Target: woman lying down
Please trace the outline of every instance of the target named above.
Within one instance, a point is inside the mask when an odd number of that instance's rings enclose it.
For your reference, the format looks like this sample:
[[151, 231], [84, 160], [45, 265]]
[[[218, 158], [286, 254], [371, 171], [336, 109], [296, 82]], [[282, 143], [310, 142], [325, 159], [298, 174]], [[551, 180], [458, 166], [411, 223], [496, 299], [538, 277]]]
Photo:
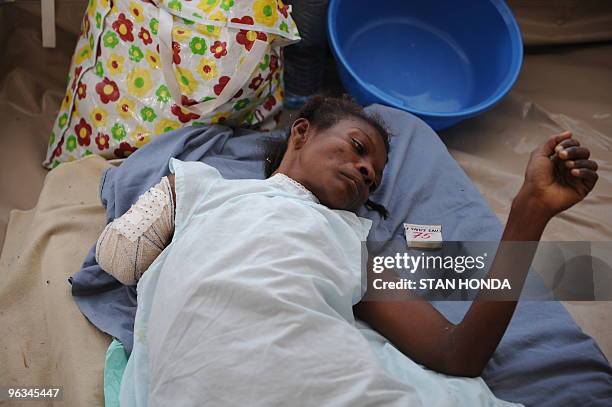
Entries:
[[[121, 386], [121, 405], [148, 405], [266, 406], [277, 405], [335, 406], [503, 406], [512, 404], [497, 399], [479, 376], [501, 339], [517, 304], [511, 301], [474, 301], [462, 322], [453, 325], [426, 301], [361, 302], [361, 242], [365, 240], [372, 222], [354, 214], [363, 205], [384, 214], [385, 208], [370, 201], [368, 195], [380, 185], [389, 147], [388, 135], [383, 125], [347, 99], [317, 98], [306, 105], [290, 129], [288, 141], [269, 157], [266, 180], [225, 180], [216, 169], [200, 162], [170, 161], [171, 174], [140, 197], [130, 210], [107, 226], [97, 242], [96, 257], [103, 269], [125, 284], [138, 284], [138, 307], [135, 324], [134, 345]], [[531, 154], [524, 183], [514, 200], [502, 240], [512, 241], [538, 241], [549, 219], [585, 198], [597, 181], [597, 164], [589, 158], [589, 151], [567, 133], [552, 136]], [[508, 257], [517, 255], [499, 250], [489, 274], [518, 281], [526, 276], [531, 256], [523, 267], [507, 268]], [[370, 325], [372, 329], [356, 322], [355, 316]]]

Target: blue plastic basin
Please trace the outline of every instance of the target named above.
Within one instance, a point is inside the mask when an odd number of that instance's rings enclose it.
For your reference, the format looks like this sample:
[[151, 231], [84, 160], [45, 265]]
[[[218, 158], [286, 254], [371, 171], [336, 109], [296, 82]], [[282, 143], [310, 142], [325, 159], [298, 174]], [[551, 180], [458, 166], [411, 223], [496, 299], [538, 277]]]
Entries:
[[432, 0], [428, 1], [388, 0], [371, 1], [361, 0], [331, 0], [328, 15], [328, 29], [331, 47], [336, 59], [341, 79], [346, 90], [361, 104], [380, 103], [415, 113], [436, 130], [445, 128], [490, 109], [510, 90], [520, 71], [523, 49], [519, 28], [507, 5], [501, 0]]

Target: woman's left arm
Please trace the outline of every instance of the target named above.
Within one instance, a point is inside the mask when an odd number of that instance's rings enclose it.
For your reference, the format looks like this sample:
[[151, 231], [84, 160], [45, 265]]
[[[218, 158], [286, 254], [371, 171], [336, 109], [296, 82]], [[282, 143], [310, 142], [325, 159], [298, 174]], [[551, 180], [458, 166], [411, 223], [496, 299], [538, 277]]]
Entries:
[[[417, 298], [405, 301], [362, 301], [353, 308], [356, 316], [368, 323], [391, 341], [396, 347], [415, 361], [433, 370], [451, 375], [475, 377], [480, 375], [500, 342], [517, 305], [516, 301], [490, 301], [490, 293], [481, 291], [460, 323], [454, 325], [425, 300]], [[514, 199], [502, 239], [487, 278], [508, 279], [513, 289], [520, 292], [545, 226], [552, 217], [583, 200], [593, 188], [597, 180], [597, 164], [589, 159], [590, 151], [571, 138], [571, 133], [567, 132], [552, 137], [532, 152], [526, 171], [524, 184]], [[533, 244], [506, 244], [502, 242], [533, 242]]]

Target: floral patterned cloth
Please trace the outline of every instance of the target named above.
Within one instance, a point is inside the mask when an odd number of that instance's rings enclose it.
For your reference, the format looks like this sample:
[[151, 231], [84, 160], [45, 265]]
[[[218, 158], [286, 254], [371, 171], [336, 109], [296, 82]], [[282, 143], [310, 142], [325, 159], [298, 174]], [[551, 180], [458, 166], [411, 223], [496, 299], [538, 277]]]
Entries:
[[[98, 154], [109, 159], [126, 157], [158, 135], [184, 126], [223, 123], [232, 125], [254, 127], [270, 122], [280, 110], [283, 95], [282, 72], [282, 47], [298, 40], [299, 36], [288, 7], [278, 0], [160, 0], [155, 3], [149, 0], [89, 0], [79, 39], [68, 76], [68, 87], [53, 128], [44, 165], [49, 168], [92, 154]], [[196, 113], [190, 106], [217, 98], [236, 73], [257, 40], [268, 42], [265, 53], [247, 80], [233, 97], [209, 113], [202, 115]], [[172, 15], [172, 61], [165, 62], [172, 67], [181, 95], [180, 104], [174, 100], [162, 73], [162, 61], [160, 57], [159, 20], [160, 8]]]

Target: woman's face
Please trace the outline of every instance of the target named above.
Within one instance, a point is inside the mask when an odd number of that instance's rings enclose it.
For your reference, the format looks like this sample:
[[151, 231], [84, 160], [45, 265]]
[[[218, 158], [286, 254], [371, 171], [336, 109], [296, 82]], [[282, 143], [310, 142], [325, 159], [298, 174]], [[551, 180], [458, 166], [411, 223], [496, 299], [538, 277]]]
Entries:
[[354, 211], [364, 205], [370, 194], [380, 184], [384, 167], [387, 159], [387, 152], [381, 135], [369, 124], [357, 118], [342, 120], [330, 128], [323, 130], [316, 129], [305, 119], [298, 119], [292, 126], [288, 149], [278, 170], [295, 179], [311, 191], [322, 203], [330, 208]]

